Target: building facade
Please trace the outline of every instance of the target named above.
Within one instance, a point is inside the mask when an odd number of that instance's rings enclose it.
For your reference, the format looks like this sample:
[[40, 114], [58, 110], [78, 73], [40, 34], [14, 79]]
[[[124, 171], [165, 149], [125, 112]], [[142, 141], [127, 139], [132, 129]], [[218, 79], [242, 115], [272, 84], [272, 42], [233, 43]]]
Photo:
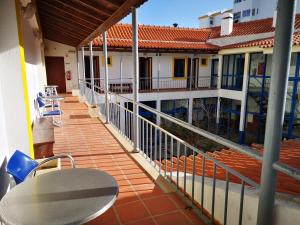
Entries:
[[[235, 23], [240, 22], [246, 22], [248, 21], [269, 18], [273, 17], [277, 7], [277, 0], [233, 0], [233, 5], [231, 10], [221, 11], [198, 17], [199, 21], [200, 28], [206, 28], [216, 26], [221, 26], [221, 20], [223, 12], [229, 12], [233, 14], [234, 21]], [[300, 2], [297, 0], [297, 5], [296, 12], [299, 13], [300, 11]]]

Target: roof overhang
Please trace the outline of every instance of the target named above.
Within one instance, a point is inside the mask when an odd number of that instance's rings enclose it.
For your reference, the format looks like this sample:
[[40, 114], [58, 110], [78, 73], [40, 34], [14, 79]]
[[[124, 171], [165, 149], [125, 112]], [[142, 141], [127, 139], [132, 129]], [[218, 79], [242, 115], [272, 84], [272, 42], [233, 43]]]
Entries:
[[37, 5], [38, 17], [41, 25], [44, 38], [61, 43], [76, 47], [81, 47], [92, 41], [97, 36], [108, 29], [130, 13], [133, 7], [138, 7], [148, 0], [68, 0], [35, 0]]

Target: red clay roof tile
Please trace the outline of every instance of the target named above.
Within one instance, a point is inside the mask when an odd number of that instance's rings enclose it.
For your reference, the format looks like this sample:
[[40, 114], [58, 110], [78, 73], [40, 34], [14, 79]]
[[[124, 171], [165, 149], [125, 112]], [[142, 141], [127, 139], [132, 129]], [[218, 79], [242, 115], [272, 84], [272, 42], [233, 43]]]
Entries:
[[[179, 28], [163, 26], [139, 25], [139, 47], [147, 49], [162, 49], [185, 50], [217, 50], [221, 48], [206, 42], [210, 39], [220, 38], [220, 27], [206, 28]], [[264, 33], [273, 32], [276, 30], [272, 26], [272, 18], [264, 19], [233, 24], [233, 30], [231, 34], [223, 37], [229, 37]], [[132, 44], [132, 40], [131, 25], [127, 24], [116, 24], [108, 30], [107, 34], [108, 42], [108, 47], [115, 48], [131, 48]], [[235, 48], [259, 46], [263, 48], [272, 47], [274, 43], [273, 38], [267, 38], [258, 40], [247, 42], [237, 44], [223, 47], [222, 48]], [[102, 37], [100, 36], [95, 38], [93, 42], [95, 46], [102, 46]], [[296, 31], [300, 28], [300, 14], [296, 15], [295, 27]], [[296, 45], [300, 44], [300, 34], [296, 32], [293, 43]]]

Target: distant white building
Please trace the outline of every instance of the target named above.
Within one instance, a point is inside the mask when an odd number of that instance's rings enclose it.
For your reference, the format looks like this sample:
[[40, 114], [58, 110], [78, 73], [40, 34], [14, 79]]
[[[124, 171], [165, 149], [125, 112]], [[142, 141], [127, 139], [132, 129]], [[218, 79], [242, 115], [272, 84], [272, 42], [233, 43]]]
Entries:
[[[232, 9], [228, 10], [211, 13], [199, 17], [199, 22], [200, 28], [205, 28], [218, 26], [222, 25], [221, 24], [222, 13], [228, 13], [228, 12], [233, 14], [233, 19], [235, 23], [261, 19], [273, 17], [275, 11], [277, 6], [277, 0], [233, 0], [233, 5]], [[300, 0], [298, 0], [297, 3], [296, 12], [299, 13], [300, 11]]]
[[209, 13], [208, 13], [205, 15], [199, 17], [199, 22], [200, 28], [204, 28], [211, 27], [220, 26], [221, 24], [222, 17], [223, 13], [233, 13], [233, 11], [232, 9], [228, 9], [230, 10], [217, 11]]

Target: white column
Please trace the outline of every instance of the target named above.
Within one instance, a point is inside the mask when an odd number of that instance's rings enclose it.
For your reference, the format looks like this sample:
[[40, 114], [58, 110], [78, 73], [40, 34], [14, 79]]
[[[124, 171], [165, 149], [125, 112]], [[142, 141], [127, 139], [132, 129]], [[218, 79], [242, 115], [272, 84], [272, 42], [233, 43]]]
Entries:
[[94, 76], [93, 61], [93, 51], [92, 47], [93, 45], [92, 40], [89, 45], [90, 55], [90, 76], [91, 88], [92, 94], [91, 105], [94, 105], [95, 103], [94, 88]]
[[218, 68], [218, 79], [217, 88], [220, 89], [221, 89], [222, 75], [223, 58], [223, 56], [221, 55], [219, 55]]
[[105, 76], [104, 81], [105, 103], [105, 119], [106, 117], [105, 123], [109, 123], [109, 110], [108, 93], [108, 72], [107, 55], [107, 43], [106, 32], [104, 32], [102, 33], [103, 39], [103, 50], [104, 64]]
[[82, 47], [82, 66], [83, 78], [84, 82], [86, 77], [85, 74], [85, 66], [84, 53], [85, 55], [84, 51], [84, 47]]
[[218, 127], [220, 120], [219, 122], [220, 116], [220, 105], [221, 99], [222, 98], [218, 97], [217, 102], [217, 108], [216, 119], [217, 127]]
[[193, 66], [193, 55], [191, 55], [190, 71], [190, 75], [189, 73], [190, 78], [189, 83], [190, 87], [190, 91], [192, 89], [192, 85], [193, 73], [192, 74]]
[[79, 56], [79, 52], [77, 48], [76, 50], [76, 55], [77, 69], [77, 89], [81, 88], [80, 87], [80, 77], [79, 72], [80, 74], [79, 70], [80, 72]]
[[123, 56], [121, 52], [120, 55], [120, 75], [121, 89], [121, 93], [123, 93]]
[[[156, 110], [160, 112], [161, 112], [161, 102], [162, 101], [158, 100], [156, 102]], [[161, 117], [158, 115], [157, 115], [156, 119], [156, 123], [159, 127], [161, 124]]]
[[188, 123], [192, 124], [192, 120], [193, 110], [193, 98], [189, 98], [189, 102], [188, 115]]
[[[218, 76], [217, 89], [219, 90], [221, 89], [222, 73], [223, 60], [223, 56], [221, 55], [219, 55], [218, 66]], [[218, 95], [217, 105], [216, 120], [217, 130], [218, 130], [220, 119], [219, 121], [220, 117], [220, 107], [221, 99]]]
[[242, 95], [241, 106], [240, 119], [239, 130], [241, 134], [242, 135], [243, 135], [245, 128], [246, 115], [247, 101], [248, 86], [249, 76], [248, 74], [250, 61], [250, 53], [245, 53], [244, 74], [243, 72], [243, 84]]
[[139, 126], [138, 119], [138, 114], [139, 112], [137, 103], [139, 102], [138, 89], [139, 91], [139, 68], [138, 47], [138, 27], [137, 14], [137, 10], [136, 8], [132, 8], [132, 43], [133, 63], [133, 71], [134, 75], [133, 84], [133, 102], [134, 100], [133, 109], [133, 128], [132, 126], [133, 132], [133, 136], [134, 150], [132, 150], [136, 152], [138, 151], [139, 141], [139, 129], [138, 124]]
[[157, 53], [157, 89], [159, 92], [160, 80], [160, 53]]

